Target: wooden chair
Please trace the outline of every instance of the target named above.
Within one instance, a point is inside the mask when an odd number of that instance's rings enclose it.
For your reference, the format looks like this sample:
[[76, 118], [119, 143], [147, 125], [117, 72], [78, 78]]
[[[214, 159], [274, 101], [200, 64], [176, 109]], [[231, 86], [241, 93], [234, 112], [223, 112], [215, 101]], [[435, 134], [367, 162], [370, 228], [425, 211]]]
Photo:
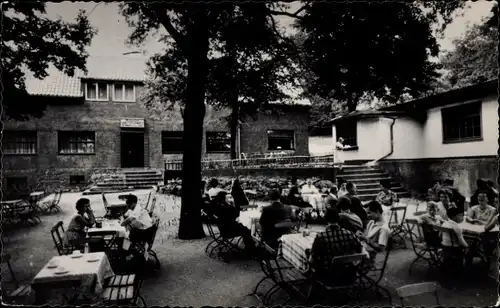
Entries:
[[[426, 243], [424, 235], [420, 233], [420, 224], [418, 219], [406, 219], [407, 229], [410, 230], [409, 234], [412, 245], [412, 248], [416, 255], [416, 257], [410, 265], [409, 270], [409, 275], [411, 275], [411, 271], [413, 266], [417, 261], [422, 260], [426, 261], [429, 266], [429, 270], [437, 264], [436, 260], [436, 256], [434, 256], [436, 248], [431, 246]], [[414, 228], [418, 230], [418, 234], [416, 237], [413, 232]]]
[[[420, 295], [429, 294], [433, 294], [436, 300], [436, 305], [440, 306], [438, 292], [438, 284], [435, 282], [422, 282], [424, 283], [419, 283], [407, 285], [397, 288], [396, 292], [400, 299], [402, 307], [405, 307], [404, 302], [406, 298], [415, 296]], [[414, 306], [422, 306], [420, 303]]]
[[62, 190], [55, 190], [53, 199], [43, 202], [41, 208], [45, 213], [56, 212], [56, 213], [62, 211], [58, 204], [59, 204], [62, 194]]
[[146, 210], [149, 206], [149, 202], [151, 198], [152, 193], [150, 192], [148, 195], [147, 201], [146, 201], [145, 206]]
[[392, 238], [389, 238], [386, 246], [383, 260], [381, 264], [377, 264], [376, 260], [370, 263], [365, 262], [361, 270], [362, 282], [362, 286], [365, 292], [366, 291], [374, 288], [378, 295], [382, 290], [386, 294], [392, 306], [392, 298], [390, 292], [384, 287], [380, 286], [380, 282], [383, 278], [390, 254], [392, 250]]
[[[437, 226], [433, 228], [435, 228], [439, 233], [442, 240], [443, 235], [447, 234], [450, 238], [451, 246], [442, 246], [442, 252], [443, 250], [442, 259], [443, 270], [449, 270], [450, 273], [458, 273], [457, 271], [463, 270], [463, 263], [465, 256], [465, 249], [459, 245], [458, 237], [453, 229], [441, 226]], [[458, 267], [458, 265], [462, 265]], [[453, 263], [458, 262], [455, 264]]]
[[[207, 228], [210, 236], [213, 240], [207, 245], [205, 249], [205, 253], [208, 253], [208, 255], [211, 259], [213, 251], [220, 245], [220, 232], [215, 232], [213, 227], [211, 223], [206, 223]], [[202, 210], [202, 216], [207, 217], [207, 221], [215, 220], [215, 216], [214, 218], [213, 215], [208, 214]], [[209, 251], [210, 248], [210, 253]]]
[[[2, 287], [2, 293], [4, 297], [5, 295], [5, 299], [11, 300], [22, 299], [26, 299], [31, 293], [31, 286], [26, 284], [20, 284], [17, 279], [12, 268], [12, 266], [10, 262], [11, 258], [11, 256], [7, 254], [6, 254], [2, 256], [2, 263], [6, 263], [12, 279], [15, 285], [16, 289], [12, 291], [8, 292], [4, 291], [3, 288], [3, 284]], [[4, 274], [3, 276], [2, 274], [3, 278], [5, 278]]]
[[59, 220], [51, 229], [51, 235], [59, 255], [67, 255], [72, 253], [74, 247], [66, 247], [63, 243], [63, 236], [65, 231], [63, 226], [63, 222]]
[[154, 196], [151, 202], [151, 204], [149, 208], [148, 212], [151, 217], [153, 217], [156, 204], [156, 196]]
[[147, 306], [145, 301], [140, 292], [142, 285], [143, 279], [141, 275], [138, 276], [134, 275], [122, 275], [118, 276], [115, 276], [108, 280], [107, 281], [103, 290], [101, 294], [102, 304], [107, 306], [118, 305], [135, 306], [139, 298], [145, 307]]
[[391, 237], [399, 237], [406, 247], [405, 236], [406, 232], [404, 224], [407, 210], [407, 206], [394, 206], [389, 210], [391, 210], [391, 214], [389, 219], [389, 223], [388, 223], [391, 230]]

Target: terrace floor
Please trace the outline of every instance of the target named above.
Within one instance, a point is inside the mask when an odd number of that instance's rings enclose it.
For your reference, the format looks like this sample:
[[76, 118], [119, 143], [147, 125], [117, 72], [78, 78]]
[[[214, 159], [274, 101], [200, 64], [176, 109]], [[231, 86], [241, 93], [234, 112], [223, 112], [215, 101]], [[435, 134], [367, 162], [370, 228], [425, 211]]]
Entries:
[[[254, 261], [235, 260], [228, 264], [218, 260], [208, 258], [204, 252], [208, 239], [189, 241], [176, 240], [180, 200], [161, 194], [157, 196], [156, 212], [162, 220], [155, 243], [155, 249], [162, 265], [160, 272], [144, 281], [141, 292], [149, 306], [189, 306], [198, 307], [207, 305], [214, 306], [260, 306], [259, 301], [254, 297], [248, 295], [262, 276], [259, 265]], [[66, 227], [74, 211], [74, 206], [77, 199], [81, 197], [81, 193], [64, 193], [61, 199], [60, 205], [63, 211], [59, 213], [42, 216], [42, 223], [32, 227], [21, 227], [15, 230], [5, 231], [2, 235], [4, 253], [11, 254], [13, 268], [19, 280], [28, 283], [53, 255], [57, 254], [49, 230], [57, 221], [62, 220]], [[492, 306], [497, 300], [497, 287], [494, 281], [471, 276], [467, 281], [456, 281], [451, 285], [447, 285], [440, 292], [441, 306]], [[382, 285], [388, 288], [394, 293], [394, 289], [405, 284], [437, 280], [436, 274], [428, 276], [425, 264], [415, 266], [411, 277], [408, 273], [408, 268], [414, 257], [412, 249], [400, 249], [392, 252], [389, 260], [389, 264]], [[100, 195], [84, 196], [89, 198], [97, 217], [103, 215], [104, 211]], [[363, 305], [389, 305], [386, 299], [369, 298]], [[10, 278], [2, 265], [2, 281], [8, 289]], [[149, 191], [135, 191], [141, 202]], [[434, 306], [434, 302], [418, 302], [419, 305], [430, 305]], [[112, 202], [118, 194], [109, 195], [108, 201]], [[394, 304], [399, 304], [394, 294]], [[27, 299], [27, 304], [32, 299]], [[291, 305], [297, 304], [290, 301]]]

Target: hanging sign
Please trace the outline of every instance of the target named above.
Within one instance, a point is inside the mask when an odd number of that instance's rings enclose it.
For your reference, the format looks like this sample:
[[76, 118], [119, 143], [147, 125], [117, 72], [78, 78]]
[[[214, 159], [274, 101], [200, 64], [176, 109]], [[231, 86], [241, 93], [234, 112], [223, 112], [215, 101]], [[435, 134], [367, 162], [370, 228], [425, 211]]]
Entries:
[[143, 118], [130, 118], [126, 119], [121, 119], [120, 126], [122, 128], [144, 128], [145, 126], [145, 122]]

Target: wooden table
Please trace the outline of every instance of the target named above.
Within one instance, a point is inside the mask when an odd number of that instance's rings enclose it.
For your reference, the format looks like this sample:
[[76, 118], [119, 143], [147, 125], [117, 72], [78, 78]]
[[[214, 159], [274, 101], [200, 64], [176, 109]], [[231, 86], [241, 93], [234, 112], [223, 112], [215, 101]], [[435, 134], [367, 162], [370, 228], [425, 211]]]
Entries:
[[[107, 257], [104, 252], [98, 252], [96, 253], [80, 254], [78, 258], [73, 255], [55, 256], [45, 265], [35, 277], [32, 282], [32, 287], [35, 292], [35, 304], [37, 305], [46, 303], [53, 289], [66, 289], [69, 287], [74, 287], [79, 288], [78, 293], [98, 295], [102, 292], [104, 285], [104, 280], [113, 276], [114, 274]], [[56, 268], [48, 268], [54, 264]]]

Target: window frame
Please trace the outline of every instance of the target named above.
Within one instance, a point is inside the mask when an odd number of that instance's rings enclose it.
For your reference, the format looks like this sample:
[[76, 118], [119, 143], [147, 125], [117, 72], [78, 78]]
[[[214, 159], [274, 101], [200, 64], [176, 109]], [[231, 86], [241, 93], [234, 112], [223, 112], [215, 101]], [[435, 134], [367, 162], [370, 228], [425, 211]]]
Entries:
[[[473, 101], [449, 107], [441, 108], [441, 117], [442, 139], [442, 144], [450, 144], [472, 142], [483, 141], [483, 132], [482, 105], [482, 101]], [[476, 116], [479, 120], [478, 126], [479, 130], [479, 136], [467, 137], [460, 137], [460, 133], [464, 126], [463, 121], [468, 118], [476, 118]], [[450, 138], [448, 130], [450, 126], [454, 125], [456, 129], [458, 126], [458, 138]], [[476, 105], [477, 109], [477, 113], [471, 115], [463, 111], [464, 108], [474, 106], [472, 105]], [[457, 111], [461, 112], [457, 118]], [[476, 125], [471, 126], [475, 127]], [[462, 123], [455, 123], [460, 122]], [[474, 134], [474, 127], [473, 132]]]
[[[182, 152], [182, 148], [183, 136], [184, 132], [182, 131], [162, 131], [161, 134], [161, 142], [162, 154], [181, 154]], [[165, 149], [164, 144], [164, 139], [180, 139], [180, 143], [181, 149], [179, 150], [173, 150]], [[180, 136], [180, 137], [167, 136], [165, 135], [172, 134], [172, 133], [181, 135]]]
[[[91, 101], [109, 101], [109, 84], [107, 83], [94, 81], [90, 81], [85, 83], [85, 99]], [[99, 86], [99, 84], [105, 84], [106, 86], [106, 98], [99, 99], [98, 95], [99, 91], [98, 92]], [[89, 98], [88, 93], [88, 87], [95, 82], [96, 98]]]
[[[70, 174], [69, 177], [69, 185], [72, 186], [81, 185], [85, 185], [86, 183], [85, 174]], [[84, 179], [80, 182], [82, 183], [73, 183], [72, 178], [74, 179], [76, 177], [81, 177]]]
[[[134, 84], [120, 83], [114, 83], [112, 86], [112, 100], [115, 102], [136, 102], [136, 87]], [[133, 89], [133, 99], [131, 100], [126, 100], [125, 97], [125, 86], [127, 85], [131, 85]], [[121, 85], [122, 87], [122, 99], [117, 99], [115, 95], [115, 89], [117, 85]]]
[[[295, 151], [296, 147], [296, 139], [295, 132], [294, 130], [278, 129], [269, 129], [266, 131], [267, 139], [267, 144], [268, 142], [267, 150], [270, 151]], [[270, 143], [269, 141], [271, 132], [291, 132], [292, 134], [292, 140], [291, 138], [292, 143], [292, 147], [289, 149], [271, 149], [270, 147]]]
[[[58, 131], [57, 141], [58, 149], [58, 155], [95, 155], [96, 153], [96, 136], [95, 131]], [[93, 135], [93, 152], [61, 152], [62, 149], [61, 144], [61, 134], [66, 134], [70, 135], [73, 134], [83, 134], [85, 133], [92, 133]], [[83, 144], [83, 143], [76, 142], [76, 144]], [[87, 141], [85, 144], [88, 144]]]
[[[2, 146], [2, 149], [3, 155], [8, 156], [34, 156], [38, 155], [38, 132], [35, 130], [4, 130], [3, 134], [8, 133], [21, 134], [23, 133], [34, 134], [34, 138], [35, 152], [33, 153], [6, 153], [5, 150], [5, 146]], [[24, 143], [30, 144], [34, 144], [31, 142], [15, 142], [15, 144], [26, 144]], [[2, 143], [6, 145], [5, 139], [5, 135], [3, 135], [2, 139]]]
[[[344, 140], [344, 145], [348, 145], [351, 147], [343, 150], [348, 150], [352, 149], [353, 150], [358, 149], [358, 132], [357, 127], [358, 121], [356, 120], [350, 120], [346, 121], [340, 121], [335, 125], [336, 137], [335, 144], [341, 136]], [[354, 136], [349, 136], [342, 135], [344, 134], [339, 134], [339, 131], [342, 133], [342, 132], [347, 130], [348, 132], [353, 129], [354, 133]], [[351, 140], [354, 139], [354, 143], [350, 142], [345, 142]], [[342, 129], [342, 126], [346, 127], [347, 125], [348, 129]], [[350, 124], [351, 125], [353, 126], [349, 128]], [[339, 126], [341, 129], [339, 130]]]
[[[226, 136], [230, 133], [222, 131], [221, 131], [207, 131], [205, 134], [205, 139], [206, 153], [209, 154], [225, 153], [229, 153], [231, 152], [231, 148], [230, 147], [226, 150], [210, 150], [209, 147], [209, 134], [225, 134]], [[230, 146], [231, 144], [231, 136], [225, 139], [228, 140]]]

